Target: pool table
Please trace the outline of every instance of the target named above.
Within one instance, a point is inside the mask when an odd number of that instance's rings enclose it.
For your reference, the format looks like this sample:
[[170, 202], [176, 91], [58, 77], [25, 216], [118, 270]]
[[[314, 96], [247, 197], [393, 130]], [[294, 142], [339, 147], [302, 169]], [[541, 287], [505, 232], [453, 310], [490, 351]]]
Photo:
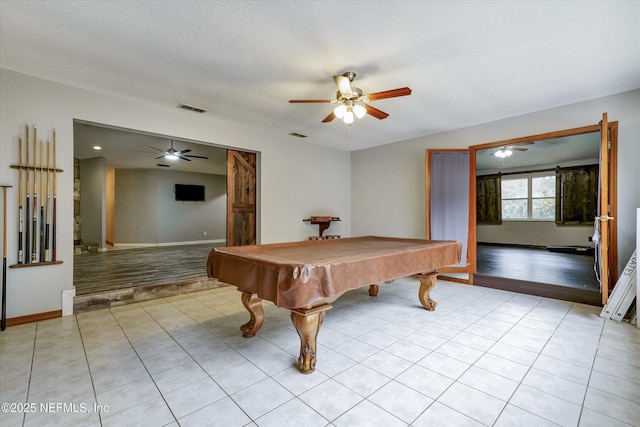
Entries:
[[210, 252], [207, 262], [208, 276], [237, 287], [242, 293], [241, 299], [250, 316], [250, 320], [240, 328], [244, 337], [253, 337], [261, 327], [264, 320], [262, 300], [272, 301], [276, 306], [291, 310], [292, 323], [300, 336], [301, 346], [298, 367], [302, 373], [313, 373], [316, 364], [317, 336], [327, 310], [332, 308], [331, 303], [347, 291], [369, 285], [369, 295], [376, 296], [378, 292], [378, 284], [406, 276], [414, 276], [421, 282], [418, 297], [423, 307], [428, 310], [434, 310], [437, 304], [429, 296], [430, 290], [435, 286], [438, 268], [459, 263], [461, 255], [461, 244], [457, 242], [400, 238], [366, 236], [329, 240], [310, 240], [286, 243], [227, 247], [217, 247]]

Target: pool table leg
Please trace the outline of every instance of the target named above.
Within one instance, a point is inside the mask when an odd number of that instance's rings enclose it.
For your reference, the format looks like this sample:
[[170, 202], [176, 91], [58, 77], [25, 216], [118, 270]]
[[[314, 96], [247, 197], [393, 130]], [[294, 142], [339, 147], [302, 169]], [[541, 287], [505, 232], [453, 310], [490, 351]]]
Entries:
[[264, 321], [264, 313], [262, 305], [262, 299], [257, 296], [257, 294], [243, 291], [241, 296], [242, 302], [245, 307], [249, 312], [251, 317], [249, 321], [241, 326], [240, 329], [245, 338], [249, 338], [254, 336], [262, 326]]
[[298, 367], [301, 373], [306, 374], [312, 373], [315, 369], [316, 364], [317, 342], [317, 336], [325, 316], [325, 311], [333, 307], [329, 303], [321, 306], [308, 309], [291, 309], [291, 318], [294, 326], [301, 340], [300, 355], [298, 359]]
[[438, 272], [434, 272], [430, 273], [420, 274], [414, 275], [420, 282], [419, 294], [418, 294], [420, 302], [425, 309], [430, 311], [434, 311], [437, 305], [437, 302], [431, 299], [429, 294], [435, 285], [437, 280]]
[[378, 296], [379, 286], [378, 284], [371, 284], [369, 288], [369, 295], [372, 297], [376, 297]]

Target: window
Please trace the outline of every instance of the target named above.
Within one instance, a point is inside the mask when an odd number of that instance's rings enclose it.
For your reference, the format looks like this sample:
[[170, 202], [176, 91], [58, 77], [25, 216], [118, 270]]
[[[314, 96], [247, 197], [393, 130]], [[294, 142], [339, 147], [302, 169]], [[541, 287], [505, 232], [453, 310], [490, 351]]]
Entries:
[[555, 176], [552, 172], [551, 174], [529, 176], [517, 175], [511, 178], [503, 177], [501, 181], [502, 220], [545, 221], [555, 221], [556, 189]]

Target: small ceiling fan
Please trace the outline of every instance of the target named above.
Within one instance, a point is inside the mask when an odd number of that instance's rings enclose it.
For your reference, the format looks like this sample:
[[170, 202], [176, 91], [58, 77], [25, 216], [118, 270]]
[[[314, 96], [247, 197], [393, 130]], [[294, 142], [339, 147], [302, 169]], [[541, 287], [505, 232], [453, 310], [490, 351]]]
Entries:
[[335, 100], [289, 100], [290, 103], [335, 103], [340, 104], [329, 115], [322, 120], [323, 123], [331, 122], [336, 117], [342, 119], [345, 123], [350, 124], [354, 122], [354, 117], [361, 118], [368, 114], [378, 119], [382, 120], [390, 115], [367, 104], [367, 102], [403, 96], [407, 96], [411, 94], [411, 89], [406, 87], [367, 94], [363, 94], [361, 89], [351, 85], [356, 75], [354, 72], [346, 72], [341, 75], [333, 76], [335, 82], [338, 88]]
[[526, 148], [516, 147], [509, 145], [507, 146], [503, 146], [495, 148], [497, 149], [490, 155], [500, 158], [504, 158], [508, 157], [512, 155], [513, 151], [527, 151], [528, 149]]
[[179, 150], [174, 149], [173, 140], [171, 140], [171, 147], [166, 150], [159, 149], [155, 147], [149, 146], [148, 147], [163, 153], [161, 156], [154, 158], [159, 159], [164, 158], [168, 160], [176, 160], [180, 159], [188, 161], [191, 161], [190, 158], [208, 159], [208, 157], [202, 156], [191, 155], [185, 154], [192, 151], [191, 149]]

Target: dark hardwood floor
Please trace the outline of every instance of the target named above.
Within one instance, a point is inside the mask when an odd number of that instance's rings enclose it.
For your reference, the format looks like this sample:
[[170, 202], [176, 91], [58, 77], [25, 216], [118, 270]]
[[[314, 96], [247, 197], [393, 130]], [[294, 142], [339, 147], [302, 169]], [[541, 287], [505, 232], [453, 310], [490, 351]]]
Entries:
[[74, 285], [76, 289], [76, 295], [83, 295], [149, 285], [160, 285], [207, 277], [206, 264], [208, 255], [215, 245], [211, 244], [173, 246], [124, 249], [94, 253], [84, 253], [74, 256]]
[[477, 249], [477, 272], [474, 276], [474, 284], [489, 287], [595, 305], [601, 305], [600, 286], [596, 278], [593, 267], [595, 257], [587, 255], [550, 252], [544, 249], [478, 244]]

